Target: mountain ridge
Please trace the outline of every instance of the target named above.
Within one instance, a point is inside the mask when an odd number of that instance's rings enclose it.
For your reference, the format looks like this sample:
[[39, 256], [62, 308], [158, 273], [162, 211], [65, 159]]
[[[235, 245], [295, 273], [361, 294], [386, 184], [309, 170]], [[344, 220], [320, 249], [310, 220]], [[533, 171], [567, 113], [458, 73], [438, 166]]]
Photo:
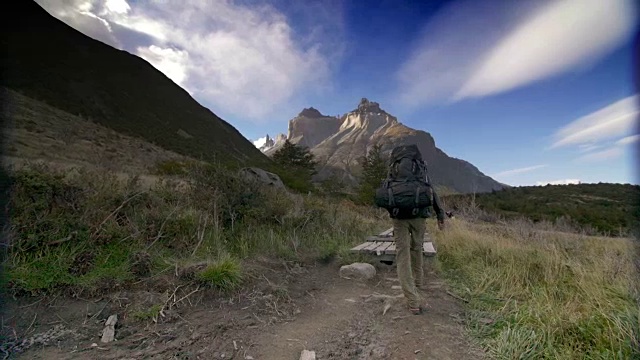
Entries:
[[[500, 183], [481, 172], [476, 166], [464, 160], [448, 156], [445, 152], [438, 148], [432, 135], [426, 131], [413, 129], [403, 124], [394, 116], [382, 109], [379, 103], [362, 98], [356, 108], [339, 117], [329, 117], [316, 110], [311, 112], [305, 110], [289, 121], [287, 139], [292, 143], [309, 147], [320, 163], [316, 180], [320, 181], [336, 176], [350, 185], [357, 185], [357, 176], [360, 166], [360, 158], [364, 155], [376, 144], [381, 145], [383, 154], [388, 155], [395, 146], [412, 143], [417, 144], [429, 166], [431, 179], [435, 184], [447, 187], [461, 193], [488, 192], [505, 188], [505, 184]], [[271, 157], [285, 140], [281, 139], [263, 152]], [[315, 113], [317, 117], [306, 116]]]

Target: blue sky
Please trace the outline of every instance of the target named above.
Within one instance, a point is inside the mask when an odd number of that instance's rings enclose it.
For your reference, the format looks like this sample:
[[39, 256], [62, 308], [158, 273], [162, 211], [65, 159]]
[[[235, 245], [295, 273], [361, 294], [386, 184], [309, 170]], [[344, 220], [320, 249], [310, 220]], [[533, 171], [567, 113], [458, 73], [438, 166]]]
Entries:
[[563, 181], [640, 183], [632, 150], [640, 145], [637, 127], [639, 100], [632, 85], [633, 37], [638, 21], [635, 0], [529, 0], [383, 1], [251, 0], [233, 1], [187, 0], [139, 1], [130, 0], [36, 0], [53, 15], [86, 34], [111, 45], [142, 57], [192, 94], [194, 98], [240, 130], [249, 140], [286, 131], [288, 120], [310, 105], [329, 115], [343, 114], [355, 108], [362, 96], [378, 103], [407, 126], [431, 132], [438, 146], [449, 155], [469, 161], [485, 173], [502, 182], [516, 186]]

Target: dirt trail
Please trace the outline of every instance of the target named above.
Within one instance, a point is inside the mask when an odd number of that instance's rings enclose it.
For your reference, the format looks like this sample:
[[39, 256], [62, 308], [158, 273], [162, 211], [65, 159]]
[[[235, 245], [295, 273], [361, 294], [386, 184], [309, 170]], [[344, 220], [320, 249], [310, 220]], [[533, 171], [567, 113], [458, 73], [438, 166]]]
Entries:
[[[338, 265], [293, 266], [264, 261], [252, 265], [253, 279], [250, 286], [232, 297], [222, 297], [211, 291], [198, 291], [159, 318], [157, 322], [132, 318], [132, 308], [163, 302], [162, 289], [171, 292], [175, 287], [160, 279], [144, 288], [157, 292], [138, 290], [116, 293], [100, 299], [80, 300], [42, 299], [37, 303], [24, 299], [9, 304], [13, 317], [6, 314], [3, 320], [3, 333], [36, 340], [28, 349], [16, 357], [24, 359], [258, 359], [271, 360], [298, 359], [303, 349], [314, 350], [318, 359], [481, 359], [483, 353], [473, 346], [463, 332], [462, 311], [456, 300], [447, 295], [443, 284], [429, 271], [427, 288], [423, 292], [430, 308], [424, 315], [410, 315], [405, 307], [403, 298], [389, 299], [365, 297], [372, 294], [400, 295], [400, 291], [391, 287], [397, 284], [394, 267], [381, 265], [375, 278], [367, 281], [343, 279], [338, 276]], [[109, 314], [119, 314], [115, 343], [104, 344], [99, 341], [104, 323]], [[180, 294], [187, 295], [194, 290], [185, 286]], [[382, 316], [386, 302], [393, 306]]]

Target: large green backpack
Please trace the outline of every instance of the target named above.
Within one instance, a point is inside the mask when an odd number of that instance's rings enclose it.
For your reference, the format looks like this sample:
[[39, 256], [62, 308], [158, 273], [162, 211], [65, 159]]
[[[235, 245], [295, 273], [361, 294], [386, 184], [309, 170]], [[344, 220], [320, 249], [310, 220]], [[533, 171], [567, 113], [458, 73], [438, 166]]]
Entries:
[[432, 205], [432, 201], [433, 191], [428, 179], [426, 166], [423, 160], [420, 152], [416, 145], [406, 145], [397, 147], [393, 149], [390, 157], [390, 162], [388, 175], [376, 192], [375, 199], [376, 206], [386, 208], [393, 217], [400, 215], [405, 218], [418, 217], [423, 209]]

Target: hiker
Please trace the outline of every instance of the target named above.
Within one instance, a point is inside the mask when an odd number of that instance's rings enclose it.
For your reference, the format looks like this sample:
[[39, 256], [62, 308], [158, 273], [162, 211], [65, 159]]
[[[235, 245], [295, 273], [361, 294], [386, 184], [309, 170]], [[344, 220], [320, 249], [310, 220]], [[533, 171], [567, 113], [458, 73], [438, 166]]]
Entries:
[[388, 210], [393, 224], [393, 230], [396, 246], [396, 252], [397, 274], [410, 311], [415, 314], [421, 314], [425, 308], [417, 288], [423, 288], [423, 240], [426, 230], [426, 218], [431, 217], [430, 206], [434, 209], [436, 213], [438, 228], [443, 231], [445, 215], [437, 195], [428, 180], [426, 165], [416, 144], [395, 147], [391, 153], [387, 178], [376, 192], [375, 204]]

